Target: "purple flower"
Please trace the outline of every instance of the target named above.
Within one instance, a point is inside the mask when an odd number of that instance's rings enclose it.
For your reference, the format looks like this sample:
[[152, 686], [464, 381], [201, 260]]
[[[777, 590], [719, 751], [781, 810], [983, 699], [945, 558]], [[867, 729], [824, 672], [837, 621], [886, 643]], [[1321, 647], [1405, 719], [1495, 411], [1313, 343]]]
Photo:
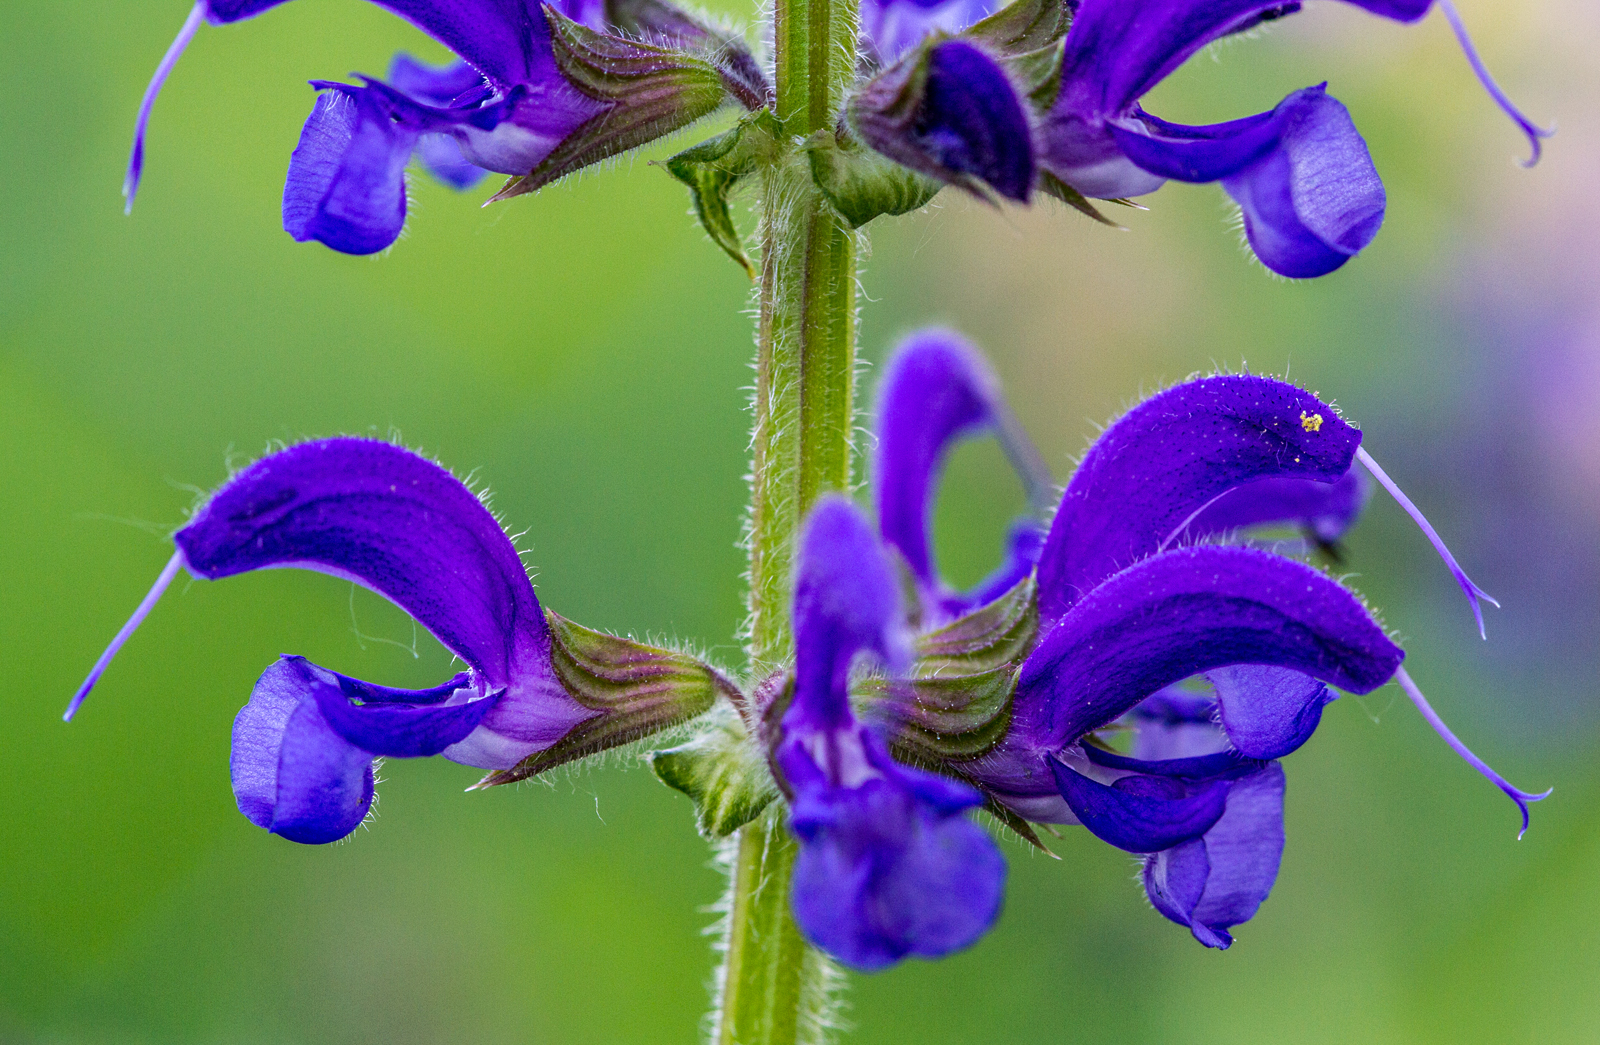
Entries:
[[[615, 27], [593, 0], [561, 0], [553, 6], [517, 0], [373, 0], [416, 24], [459, 56], [460, 62], [434, 69], [401, 54], [391, 67], [389, 82], [364, 77], [362, 86], [314, 80], [320, 95], [291, 158], [283, 206], [284, 228], [299, 241], [316, 240], [345, 253], [365, 254], [384, 249], [398, 237], [407, 215], [404, 170], [415, 153], [442, 182], [467, 188], [489, 170], [517, 176], [496, 198], [527, 192], [581, 167], [674, 131], [711, 111], [731, 96], [754, 108], [764, 102], [765, 82], [746, 51], [668, 5], [615, 5], [627, 24]], [[285, 0], [198, 0], [147, 89], [139, 114], [124, 192], [130, 208], [142, 174], [145, 130], [158, 91], [203, 21], [223, 25], [253, 17]], [[680, 49], [718, 51], [716, 63]]]
[[1022, 518], [1013, 523], [1003, 564], [968, 593], [954, 592], [940, 575], [935, 564], [931, 538], [934, 487], [948, 450], [960, 439], [994, 433], [1026, 484], [1034, 510], [1042, 516], [1054, 500], [1056, 491], [1046, 468], [1001, 395], [998, 382], [983, 361], [955, 332], [933, 328], [921, 332], [889, 361], [879, 388], [875, 429], [878, 436], [873, 468], [879, 530], [884, 543], [896, 551], [914, 576], [921, 599], [921, 622], [927, 626], [963, 614], [1002, 595], [1031, 572], [1043, 542], [1044, 528], [1033, 518]]
[[[1140, 99], [1195, 52], [1216, 40], [1300, 10], [1299, 0], [1085, 0], [1078, 6], [1066, 42], [1061, 89], [1042, 132], [1041, 167], [1085, 196], [1115, 200], [1151, 192], [1168, 178], [1192, 182], [1220, 181], [1242, 210], [1246, 232], [1254, 252], [1269, 269], [1289, 277], [1314, 277], [1335, 270], [1372, 240], [1382, 222], [1387, 198], [1364, 142], [1344, 107], [1320, 85], [1293, 92], [1272, 110], [1221, 124], [1190, 126], [1163, 121], [1142, 109]], [[1541, 131], [1514, 109], [1485, 72], [1449, 0], [1440, 0], [1475, 69], [1494, 97], [1527, 133], [1537, 158]], [[1373, 13], [1409, 23], [1425, 15], [1432, 0], [1350, 0]]]
[[792, 795], [789, 826], [801, 843], [794, 876], [794, 910], [797, 923], [812, 942], [851, 966], [867, 970], [883, 968], [909, 955], [939, 957], [974, 943], [999, 916], [1006, 866], [993, 840], [964, 814], [984, 800], [972, 787], [893, 761], [882, 737], [852, 714], [848, 688], [857, 654], [870, 653], [893, 673], [904, 669], [909, 655], [895, 574], [867, 520], [844, 498], [826, 498], [811, 512], [801, 538], [795, 596], [796, 661], [792, 700], [782, 715], [774, 758]]
[[[863, 88], [853, 101], [854, 126], [874, 149], [904, 166], [942, 182], [954, 183], [984, 198], [987, 190], [1020, 202], [1027, 202], [1036, 176], [1032, 126], [1020, 92], [997, 58], [972, 42], [956, 39], [934, 43], [925, 53], [907, 59]], [[908, 93], [917, 95], [914, 105], [905, 103]]]
[[[541, 608], [515, 547], [478, 497], [445, 469], [407, 450], [379, 440], [339, 438], [301, 444], [267, 456], [229, 479], [173, 538], [178, 549], [152, 591], [95, 666], [66, 713], [70, 720], [111, 660], [181, 568], [209, 580], [272, 567], [297, 567], [333, 575], [367, 587], [405, 609], [468, 668], [440, 686], [418, 691], [392, 689], [340, 675], [296, 656], [285, 656], [264, 673], [234, 723], [231, 774], [239, 809], [256, 825], [300, 843], [324, 843], [346, 836], [362, 822], [373, 799], [373, 762], [378, 758], [442, 755], [458, 763], [529, 775], [529, 760], [578, 757], [641, 736], [704, 709], [692, 699], [594, 700], [580, 685], [581, 674], [557, 665], [581, 654], [583, 634], [560, 641], [551, 630], [582, 631]], [[675, 656], [636, 647], [634, 664]]]
[[[446, 106], [462, 95], [477, 88], [484, 80], [468, 62], [460, 61], [441, 67], [429, 66], [402, 52], [393, 58], [387, 76], [388, 84], [412, 100], [434, 106]], [[449, 132], [424, 133], [418, 140], [416, 154], [424, 167], [437, 180], [459, 190], [471, 188], [486, 176], [486, 170], [467, 161], [454, 137]]]
[[[1400, 667], [1404, 654], [1354, 595], [1319, 570], [1267, 548], [1232, 543], [1241, 527], [1298, 524], [1319, 542], [1336, 540], [1359, 512], [1365, 487], [1351, 467], [1359, 456], [1387, 488], [1393, 485], [1360, 448], [1361, 434], [1315, 397], [1282, 381], [1240, 374], [1192, 380], [1149, 398], [1107, 429], [1086, 454], [1062, 497], [1030, 578], [1014, 557], [1001, 571], [1018, 583], [1008, 594], [923, 637], [909, 686], [879, 695], [885, 718], [898, 724], [894, 751], [932, 762], [983, 791], [993, 811], [1041, 823], [1080, 823], [1105, 841], [1145, 857], [1144, 878], [1154, 905], [1209, 946], [1227, 947], [1229, 928], [1249, 919], [1271, 888], [1282, 847], [1282, 759], [1309, 740], [1336, 688], [1361, 695], [1396, 679], [1448, 743], [1518, 803], [1526, 828], [1527, 804], [1541, 798], [1508, 785], [1450, 733]], [[925, 617], [937, 624], [970, 605], [942, 586], [929, 554], [929, 493], [943, 454], [955, 439], [989, 430], [1017, 445], [991, 376], [959, 338], [940, 330], [911, 337], [891, 363], [879, 398], [879, 529], [916, 578]], [[962, 692], [974, 708], [989, 708], [994, 676], [1011, 672], [1015, 688], [1006, 719], [986, 710], [963, 719]], [[1132, 726], [1139, 738], [1132, 758], [1107, 749], [1100, 730]], [[1038, 620], [1029, 639], [1024, 618], [1004, 609], [1029, 594]], [[1404, 502], [1426, 528], [1470, 595], [1478, 593], [1409, 502]], [[951, 738], [970, 725], [975, 748], [959, 748]], [[1003, 722], [1004, 732], [988, 741], [988, 721]], [[1031, 473], [1030, 454], [1011, 453]]]

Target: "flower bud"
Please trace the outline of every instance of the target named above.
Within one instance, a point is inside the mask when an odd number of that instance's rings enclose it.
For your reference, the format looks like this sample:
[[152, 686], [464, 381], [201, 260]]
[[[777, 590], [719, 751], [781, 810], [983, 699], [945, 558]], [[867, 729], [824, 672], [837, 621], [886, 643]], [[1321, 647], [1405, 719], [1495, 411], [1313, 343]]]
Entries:
[[996, 57], [976, 43], [961, 39], [931, 39], [867, 83], [849, 103], [849, 118], [856, 132], [879, 153], [927, 177], [959, 186], [987, 201], [997, 195], [1026, 203], [1033, 185], [1036, 169], [1031, 121], [1018, 88]]

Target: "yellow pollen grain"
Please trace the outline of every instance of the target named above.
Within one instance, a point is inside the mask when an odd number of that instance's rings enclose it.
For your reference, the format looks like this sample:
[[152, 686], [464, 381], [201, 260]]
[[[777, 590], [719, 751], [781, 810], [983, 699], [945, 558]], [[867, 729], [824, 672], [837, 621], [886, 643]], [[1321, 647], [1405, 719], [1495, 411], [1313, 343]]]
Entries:
[[1308, 415], [1304, 410], [1300, 414], [1300, 421], [1303, 428], [1306, 432], [1319, 432], [1325, 418], [1319, 413]]

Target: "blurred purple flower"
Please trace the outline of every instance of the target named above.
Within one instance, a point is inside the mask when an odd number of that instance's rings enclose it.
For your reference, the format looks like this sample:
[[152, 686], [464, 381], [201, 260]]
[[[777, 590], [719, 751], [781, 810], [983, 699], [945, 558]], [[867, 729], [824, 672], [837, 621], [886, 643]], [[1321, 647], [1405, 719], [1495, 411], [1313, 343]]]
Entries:
[[1033, 513], [1043, 516], [1055, 500], [1056, 490], [1048, 470], [1001, 395], [998, 381], [981, 358], [955, 332], [931, 328], [920, 332], [890, 358], [879, 386], [875, 425], [877, 437], [873, 468], [879, 532], [884, 542], [897, 552], [915, 579], [921, 602], [919, 618], [923, 626], [934, 625], [994, 600], [1031, 573], [1043, 543], [1044, 527], [1031, 514], [1012, 523], [1003, 564], [968, 593], [952, 591], [937, 569], [931, 537], [934, 486], [948, 450], [960, 439], [993, 432], [1026, 485]]
[[894, 63], [933, 33], [955, 34], [977, 22], [1005, 5], [1001, 0], [863, 0], [860, 6], [862, 51], [873, 64], [885, 66]]
[[858, 653], [873, 653], [891, 672], [903, 671], [910, 659], [896, 577], [866, 519], [844, 498], [826, 498], [811, 512], [801, 538], [795, 596], [796, 661], [792, 700], [782, 717], [775, 759], [793, 796], [789, 823], [801, 846], [794, 877], [795, 920], [811, 941], [854, 968], [881, 969], [909, 955], [936, 958], [973, 944], [998, 918], [1006, 865], [993, 840], [964, 814], [984, 798], [968, 785], [894, 762], [878, 732], [854, 719], [847, 693], [852, 665]]

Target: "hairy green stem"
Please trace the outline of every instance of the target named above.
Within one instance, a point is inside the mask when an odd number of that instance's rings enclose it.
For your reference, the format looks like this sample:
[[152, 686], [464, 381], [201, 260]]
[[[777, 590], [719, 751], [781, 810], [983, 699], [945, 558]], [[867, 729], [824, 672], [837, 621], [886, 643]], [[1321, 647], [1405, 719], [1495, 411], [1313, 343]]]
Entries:
[[[821, 198], [803, 153], [788, 147], [761, 176], [761, 249], [749, 532], [749, 595], [746, 640], [752, 676], [758, 678], [793, 664], [790, 606], [796, 539], [802, 519], [820, 495], [850, 489], [855, 387], [857, 236]], [[831, 1000], [839, 975], [827, 958], [805, 942], [794, 921], [790, 900], [796, 846], [778, 809], [742, 828], [733, 846], [723, 967], [712, 1039], [718, 1045], [799, 1045], [823, 1041], [832, 1022]], [[774, 0], [776, 110], [788, 143], [834, 124], [854, 73], [857, 27], [856, 0]]]
[[755, 678], [789, 665], [793, 655], [789, 601], [795, 540], [801, 519], [821, 493], [849, 489], [854, 400], [856, 240], [804, 179], [804, 159], [766, 173], [753, 445], [752, 492], [748, 540], [750, 554], [748, 651]]
[[749, 1045], [753, 1043], [815, 1043], [825, 1041], [834, 1024], [834, 1004], [843, 977], [825, 954], [808, 945], [795, 927], [790, 905], [790, 884], [797, 845], [782, 821], [782, 812], [763, 816], [742, 829], [733, 844], [727, 914], [726, 953], [722, 973], [718, 1019], [713, 1038], [714, 1045]]

